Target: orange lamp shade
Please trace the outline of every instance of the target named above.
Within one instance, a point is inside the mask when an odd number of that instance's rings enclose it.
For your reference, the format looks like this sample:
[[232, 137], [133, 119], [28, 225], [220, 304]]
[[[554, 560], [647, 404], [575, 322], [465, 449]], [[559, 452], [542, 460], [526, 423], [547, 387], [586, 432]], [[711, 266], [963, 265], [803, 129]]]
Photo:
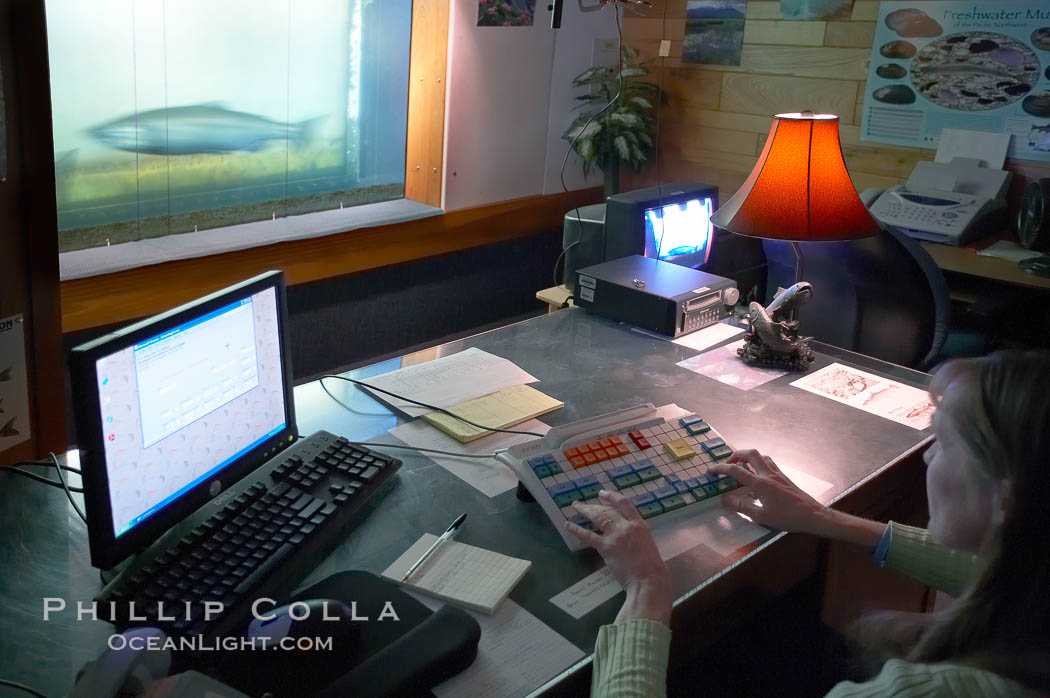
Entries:
[[839, 141], [837, 116], [805, 113], [776, 114], [761, 156], [744, 184], [712, 217], [713, 224], [736, 234], [763, 238], [799, 241], [827, 241], [860, 238], [876, 234], [880, 227], [859, 198], [845, 166]]

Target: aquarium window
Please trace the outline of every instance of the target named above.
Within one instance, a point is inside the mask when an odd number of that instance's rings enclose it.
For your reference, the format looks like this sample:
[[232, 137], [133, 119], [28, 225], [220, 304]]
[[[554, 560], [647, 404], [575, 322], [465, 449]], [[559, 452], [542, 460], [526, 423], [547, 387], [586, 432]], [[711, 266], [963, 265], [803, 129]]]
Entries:
[[46, 0], [54, 137], [59, 246], [62, 252], [125, 243], [404, 198], [412, 0], [50, 0]]

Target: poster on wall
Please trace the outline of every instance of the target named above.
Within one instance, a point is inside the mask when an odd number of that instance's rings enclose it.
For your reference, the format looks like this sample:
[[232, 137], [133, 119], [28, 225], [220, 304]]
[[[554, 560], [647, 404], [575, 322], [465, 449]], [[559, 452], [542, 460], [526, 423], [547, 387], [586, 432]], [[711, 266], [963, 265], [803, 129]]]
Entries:
[[478, 13], [477, 26], [533, 26], [535, 0], [478, 0]]
[[853, 0], [780, 0], [781, 17], [785, 20], [846, 20], [850, 19]]
[[689, 0], [686, 4], [686, 25], [682, 51], [682, 61], [686, 63], [707, 63], [727, 65], [740, 65], [746, 11], [746, 0]]
[[1013, 158], [1050, 161], [1050, 5], [1036, 0], [1028, 2], [968, 2], [881, 2], [876, 26], [861, 121], [861, 139], [896, 145], [937, 148], [943, 127], [1012, 134], [1008, 156]]
[[0, 319], [0, 453], [30, 438], [28, 389], [23, 319], [20, 315]]

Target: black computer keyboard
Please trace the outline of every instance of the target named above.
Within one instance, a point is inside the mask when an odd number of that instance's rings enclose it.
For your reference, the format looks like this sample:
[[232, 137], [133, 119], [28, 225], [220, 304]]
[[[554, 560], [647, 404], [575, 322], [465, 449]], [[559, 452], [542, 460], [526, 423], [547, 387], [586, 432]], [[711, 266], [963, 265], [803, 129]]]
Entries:
[[[143, 625], [158, 627], [175, 636], [223, 636], [241, 633], [251, 619], [251, 604], [260, 597], [279, 599], [318, 565], [345, 537], [347, 528], [365, 516], [384, 492], [402, 461], [361, 447], [326, 432], [318, 432], [288, 448], [264, 478], [238, 490], [231, 497], [195, 515], [103, 589], [97, 598], [100, 617], [113, 610], [109, 619], [120, 627]], [[205, 619], [205, 601], [222, 603], [222, 611]]]

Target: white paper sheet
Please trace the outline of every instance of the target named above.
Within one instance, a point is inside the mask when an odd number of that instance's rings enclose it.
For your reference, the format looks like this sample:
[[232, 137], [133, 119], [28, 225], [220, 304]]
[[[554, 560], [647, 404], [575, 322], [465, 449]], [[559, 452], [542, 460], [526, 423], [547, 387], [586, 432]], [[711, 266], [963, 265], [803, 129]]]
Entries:
[[929, 398], [927, 391], [874, 375], [842, 364], [834, 363], [795, 381], [790, 385], [919, 430], [929, 428], [935, 407]]
[[1025, 259], [1041, 256], [1041, 252], [1031, 250], [1011, 241], [1001, 241], [996, 242], [988, 247], [977, 252], [978, 255], [998, 258], [1014, 262], [1019, 262]]
[[1002, 169], [1010, 142], [1011, 134], [1007, 132], [982, 132], [950, 128], [942, 128], [935, 156], [935, 162], [948, 164], [955, 157], [973, 158], [981, 160], [984, 166], [994, 170]]
[[673, 340], [673, 343], [688, 347], [698, 351], [703, 351], [725, 340], [743, 333], [745, 328], [733, 326], [725, 323], [719, 322], [697, 331], [684, 335]]
[[[423, 420], [417, 419], [391, 429], [388, 433], [408, 445], [454, 452], [472, 454], [492, 453], [496, 450], [537, 438], [518, 434], [495, 433], [466, 444], [461, 443]], [[493, 497], [517, 486], [518, 479], [508, 467], [495, 459], [468, 459], [429, 453], [424, 455], [487, 496]], [[538, 420], [533, 419], [514, 426], [512, 429], [546, 434], [550, 427]]]
[[[471, 348], [461, 352], [366, 379], [365, 383], [426, 403], [443, 408], [517, 385], [537, 382], [537, 379], [510, 361], [476, 348]], [[385, 403], [410, 416], [419, 416], [432, 410], [377, 393], [376, 397]]]
[[679, 362], [677, 365], [745, 391], [749, 390], [784, 375], [786, 370], [768, 367], [751, 366], [743, 362], [735, 351], [743, 344], [744, 340], [739, 340]]
[[[516, 698], [527, 694], [584, 657], [585, 653], [512, 600], [508, 598], [493, 615], [470, 612], [481, 626], [481, 636], [476, 659], [467, 669], [432, 689], [438, 698], [451, 698], [460, 696], [494, 698]], [[433, 608], [432, 601], [413, 594]]]
[[[654, 529], [653, 535], [662, 559], [670, 560], [702, 543], [723, 556], [727, 556], [766, 534], [770, 530], [753, 523], [733, 512], [719, 506], [703, 512], [696, 516]], [[550, 602], [576, 619], [582, 617], [613, 597], [623, 589], [607, 567], [603, 567], [551, 598]]]

